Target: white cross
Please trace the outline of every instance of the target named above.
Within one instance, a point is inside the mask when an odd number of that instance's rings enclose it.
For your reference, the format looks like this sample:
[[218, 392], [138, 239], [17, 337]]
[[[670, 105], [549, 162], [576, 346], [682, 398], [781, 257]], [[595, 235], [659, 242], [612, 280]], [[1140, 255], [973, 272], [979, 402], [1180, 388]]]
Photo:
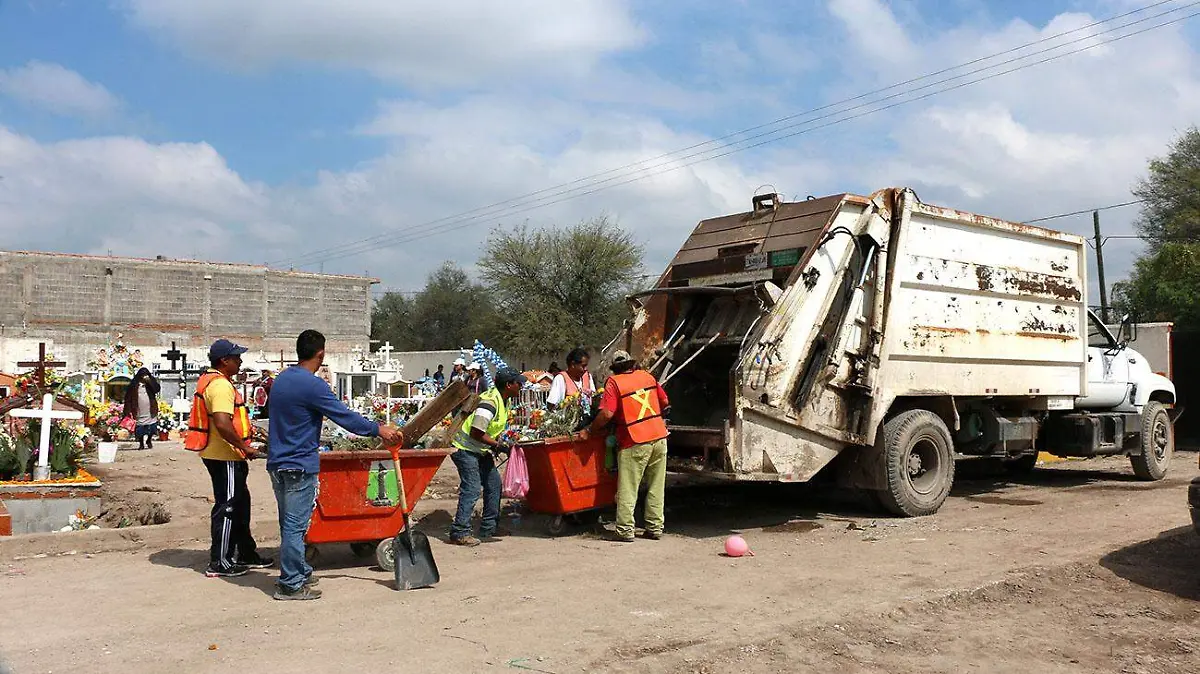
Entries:
[[50, 442], [50, 430], [54, 419], [68, 419], [77, 420], [83, 418], [83, 414], [76, 410], [53, 410], [53, 404], [55, 398], [53, 394], [47, 393], [43, 395], [41, 408], [23, 409], [16, 409], [9, 412], [11, 416], [23, 418], [35, 418], [41, 420], [39, 448], [39, 458], [34, 476], [34, 480], [45, 480], [49, 478], [48, 454]]
[[383, 343], [385, 344], [377, 349], [377, 353], [382, 354], [383, 360], [379, 369], [388, 370], [394, 370], [393, 362], [390, 355], [394, 350], [394, 347], [389, 342]]

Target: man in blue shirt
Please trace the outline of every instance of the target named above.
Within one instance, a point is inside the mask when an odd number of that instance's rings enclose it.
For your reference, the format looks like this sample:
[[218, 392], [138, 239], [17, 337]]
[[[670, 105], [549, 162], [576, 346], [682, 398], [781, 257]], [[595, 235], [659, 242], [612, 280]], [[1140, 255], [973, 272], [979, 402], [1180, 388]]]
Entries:
[[316, 376], [325, 358], [325, 337], [315, 330], [304, 330], [297, 339], [298, 364], [281, 372], [272, 384], [267, 469], [271, 478], [277, 502], [281, 535], [280, 556], [280, 577], [274, 598], [278, 600], [317, 599], [321, 593], [313, 587], [318, 581], [312, 577], [313, 570], [304, 557], [304, 542], [315, 504], [320, 461], [318, 450], [323, 419], [328, 418], [351, 433], [361, 436], [379, 437], [389, 446], [403, 443], [403, 435], [393, 427], [375, 423], [348, 409], [334, 394], [325, 381]]

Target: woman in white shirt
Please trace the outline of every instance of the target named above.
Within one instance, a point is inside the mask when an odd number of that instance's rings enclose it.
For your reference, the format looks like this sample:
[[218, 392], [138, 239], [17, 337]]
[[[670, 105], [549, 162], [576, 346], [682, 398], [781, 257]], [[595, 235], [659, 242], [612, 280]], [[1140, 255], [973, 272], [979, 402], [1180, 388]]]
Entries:
[[570, 395], [578, 394], [585, 398], [590, 399], [596, 392], [593, 378], [588, 370], [589, 354], [582, 348], [575, 348], [566, 355], [567, 368], [554, 376], [546, 401], [549, 408], [554, 409], [562, 404], [563, 400]]

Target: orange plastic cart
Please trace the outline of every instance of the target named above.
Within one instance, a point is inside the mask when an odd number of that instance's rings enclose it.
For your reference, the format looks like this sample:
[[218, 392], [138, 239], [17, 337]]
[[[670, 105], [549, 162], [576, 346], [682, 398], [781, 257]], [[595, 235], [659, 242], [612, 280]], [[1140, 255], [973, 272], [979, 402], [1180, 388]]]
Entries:
[[[320, 453], [319, 490], [316, 505], [306, 537], [306, 553], [311, 561], [317, 554], [316, 545], [332, 543], [349, 543], [356, 556], [365, 557], [375, 553], [379, 565], [388, 571], [393, 567], [391, 539], [402, 529], [403, 516], [399, 503], [398, 489], [390, 453], [385, 450], [335, 451]], [[447, 455], [454, 450], [447, 448], [430, 449], [404, 449], [399, 452], [409, 513], [421, 497]]]
[[615, 505], [618, 476], [605, 468], [606, 438], [602, 435], [585, 441], [572, 437], [558, 437], [520, 444], [524, 451], [528, 467], [530, 486], [525, 499], [527, 506], [534, 512], [555, 515], [548, 526], [549, 534], [559, 535], [565, 531], [565, 516]]

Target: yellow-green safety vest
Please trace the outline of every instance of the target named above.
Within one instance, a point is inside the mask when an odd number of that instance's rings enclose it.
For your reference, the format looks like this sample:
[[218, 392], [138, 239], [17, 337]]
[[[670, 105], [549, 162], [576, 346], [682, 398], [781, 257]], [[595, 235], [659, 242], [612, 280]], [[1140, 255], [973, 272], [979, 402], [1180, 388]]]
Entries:
[[[486, 404], [494, 408], [495, 412], [486, 430], [486, 434], [494, 439], [498, 439], [507, 428], [508, 416], [508, 410], [502, 395], [497, 388], [492, 387], [480, 395], [477, 407]], [[475, 413], [473, 412], [465, 420], [452, 441], [454, 447], [468, 451], [479, 453], [491, 453], [491, 447], [471, 437], [470, 432], [474, 422]]]

